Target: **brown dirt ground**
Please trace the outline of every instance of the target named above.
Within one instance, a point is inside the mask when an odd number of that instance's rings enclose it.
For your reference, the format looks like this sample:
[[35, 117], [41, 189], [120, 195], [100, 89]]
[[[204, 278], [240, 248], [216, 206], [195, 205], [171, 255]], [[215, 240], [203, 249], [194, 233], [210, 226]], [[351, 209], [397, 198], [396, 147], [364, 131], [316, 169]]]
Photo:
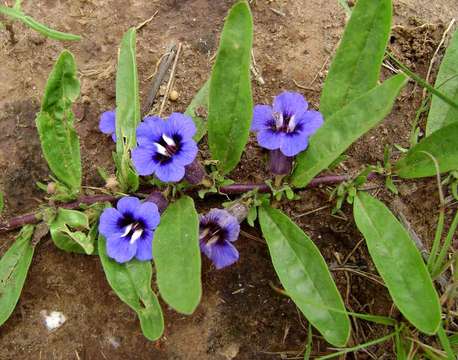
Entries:
[[[12, 316], [0, 330], [0, 359], [182, 359], [199, 360], [299, 358], [307, 337], [307, 324], [290, 300], [273, 291], [269, 283], [280, 286], [269, 260], [268, 252], [258, 230], [245, 226], [237, 244], [242, 258], [236, 265], [222, 271], [215, 271], [206, 260], [203, 269], [204, 295], [201, 305], [192, 317], [181, 316], [166, 308], [166, 333], [160, 341], [152, 343], [142, 337], [136, 316], [109, 288], [97, 257], [88, 257], [60, 252], [46, 239], [37, 249], [21, 299]], [[158, 10], [157, 16], [139, 31], [137, 45], [140, 87], [143, 98], [148, 89], [148, 78], [168, 44], [173, 41], [183, 41], [184, 50], [180, 58], [174, 87], [180, 94], [178, 101], [167, 105], [166, 111], [183, 111], [209, 74], [223, 20], [233, 0], [39, 0], [24, 2], [24, 9], [35, 18], [60, 30], [83, 34], [82, 42], [63, 43], [48, 40], [19, 24], [13, 24], [15, 44], [6, 30], [0, 30], [0, 190], [6, 194], [6, 216], [21, 214], [36, 208], [44, 197], [34, 183], [48, 179], [49, 173], [42, 157], [34, 123], [47, 76], [59, 52], [65, 47], [75, 54], [81, 77], [82, 93], [77, 105], [77, 128], [81, 141], [86, 185], [98, 186], [103, 185], [95, 170], [98, 165], [113, 170], [111, 162], [112, 141], [97, 132], [98, 117], [101, 112], [115, 106], [115, 64], [118, 44], [124, 31], [148, 18]], [[319, 94], [328, 64], [345, 25], [345, 15], [335, 0], [254, 0], [252, 6], [255, 25], [254, 53], [265, 84], [253, 82], [255, 103], [270, 103], [273, 96], [283, 89], [302, 91], [314, 107], [318, 107]], [[458, 16], [457, 0], [394, 0], [395, 11], [392, 48], [408, 65], [424, 76], [443, 31], [451, 19]], [[336, 265], [349, 254], [361, 238], [354, 225], [349, 208], [344, 208], [344, 217], [332, 217], [328, 207], [303, 217], [306, 212], [328, 205], [329, 188], [300, 192], [302, 200], [281, 205], [316, 242], [330, 265]], [[355, 171], [363, 165], [381, 160], [385, 143], [407, 145], [411, 124], [421, 97], [421, 89], [410, 84], [403, 92], [392, 113], [379, 127], [365, 136], [348, 150], [350, 157], [336, 172]], [[405, 215], [419, 235], [425, 239], [432, 238], [437, 206], [436, 188], [432, 180], [403, 183], [399, 200], [403, 201]], [[386, 289], [371, 281], [348, 272], [335, 271], [334, 276], [349, 308], [355, 311], [389, 314], [391, 305]], [[267, 174], [259, 165], [265, 155], [251, 141], [238, 168], [231, 176], [238, 181], [264, 180]], [[63, 312], [69, 320], [52, 334], [45, 329], [40, 313], [44, 310]], [[358, 321], [353, 340], [360, 342], [384, 334], [385, 329]], [[348, 264], [370, 273], [376, 272], [362, 244], [348, 260]], [[390, 344], [370, 348], [370, 354], [362, 352], [347, 358], [395, 359]], [[330, 351], [315, 333], [314, 355]], [[0, 242], [0, 254], [5, 251], [14, 236], [9, 234]], [[379, 195], [389, 204], [395, 198], [380, 187]], [[300, 90], [294, 81], [310, 89]], [[271, 10], [279, 10], [284, 16]]]

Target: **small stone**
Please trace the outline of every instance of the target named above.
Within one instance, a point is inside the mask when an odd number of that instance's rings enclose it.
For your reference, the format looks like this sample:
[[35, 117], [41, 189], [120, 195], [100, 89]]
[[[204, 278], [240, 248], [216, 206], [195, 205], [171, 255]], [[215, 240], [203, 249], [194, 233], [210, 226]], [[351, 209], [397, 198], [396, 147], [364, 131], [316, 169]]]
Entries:
[[117, 188], [119, 184], [116, 178], [117, 177], [111, 176], [110, 177], [106, 179], [106, 183], [105, 187], [108, 189], [115, 189]]
[[45, 325], [47, 327], [48, 331], [52, 331], [58, 328], [64, 324], [66, 320], [66, 316], [62, 313], [58, 311], [53, 311], [48, 313], [48, 311], [44, 310], [40, 312], [44, 319]]
[[231, 360], [235, 358], [238, 354], [240, 349], [240, 345], [236, 343], [232, 343], [228, 345], [219, 353], [223, 356], [228, 360]]
[[179, 95], [179, 94], [176, 90], [172, 90], [169, 95], [170, 100], [172, 101], [176, 101], [178, 99]]

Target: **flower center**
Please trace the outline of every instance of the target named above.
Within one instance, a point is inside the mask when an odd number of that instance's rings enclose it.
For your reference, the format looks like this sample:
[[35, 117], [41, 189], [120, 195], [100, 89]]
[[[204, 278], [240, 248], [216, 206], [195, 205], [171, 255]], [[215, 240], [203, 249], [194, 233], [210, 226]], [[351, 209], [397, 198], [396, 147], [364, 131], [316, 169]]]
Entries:
[[158, 153], [163, 156], [167, 158], [171, 157], [178, 151], [178, 147], [177, 143], [174, 139], [169, 137], [165, 134], [163, 134], [159, 141], [155, 143], [156, 148]]
[[132, 244], [142, 236], [144, 230], [142, 226], [139, 222], [133, 222], [124, 227], [124, 231], [121, 237], [130, 237], [130, 244]]
[[275, 114], [274, 112], [275, 126], [275, 130], [281, 132], [289, 133], [294, 131], [296, 126], [295, 117], [294, 113], [293, 115], [282, 113], [280, 113], [276, 112]]
[[225, 236], [224, 231], [218, 224], [211, 222], [202, 227], [200, 233], [200, 240], [208, 245], [212, 245], [216, 243], [220, 243], [224, 242], [224, 240]]

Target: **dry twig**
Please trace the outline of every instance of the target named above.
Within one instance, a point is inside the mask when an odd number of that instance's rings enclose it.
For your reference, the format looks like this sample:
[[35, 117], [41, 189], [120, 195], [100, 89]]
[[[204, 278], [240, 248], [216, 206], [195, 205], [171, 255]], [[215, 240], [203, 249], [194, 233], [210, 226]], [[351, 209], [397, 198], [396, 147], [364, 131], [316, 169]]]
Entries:
[[168, 98], [171, 87], [171, 85], [175, 75], [178, 59], [181, 51], [182, 45], [183, 44], [179, 43], [177, 51], [174, 62], [169, 79], [165, 93], [163, 99], [159, 112], [160, 117], [162, 113], [165, 106], [165, 104]]

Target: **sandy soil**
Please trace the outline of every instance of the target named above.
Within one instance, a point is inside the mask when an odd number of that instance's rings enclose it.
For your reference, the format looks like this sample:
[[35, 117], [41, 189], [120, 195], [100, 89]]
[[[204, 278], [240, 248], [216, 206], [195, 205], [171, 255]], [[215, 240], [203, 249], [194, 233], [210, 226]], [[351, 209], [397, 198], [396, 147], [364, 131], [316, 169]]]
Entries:
[[[204, 295], [202, 303], [193, 316], [185, 317], [166, 309], [166, 334], [159, 342], [151, 343], [142, 337], [135, 314], [115, 296], [107, 284], [98, 258], [62, 253], [47, 239], [38, 246], [21, 299], [13, 315], [0, 330], [0, 359], [166, 359], [171, 360], [278, 359], [297, 358], [304, 349], [307, 333], [307, 324], [290, 300], [274, 291], [269, 284], [279, 285], [258, 229], [245, 226], [238, 244], [242, 259], [234, 266], [218, 272], [205, 261], [203, 269]], [[14, 43], [8, 30], [0, 30], [0, 190], [6, 194], [6, 217], [24, 213], [40, 206], [44, 197], [34, 184], [49, 178], [34, 126], [34, 119], [49, 71], [61, 50], [66, 47], [75, 54], [81, 77], [82, 93], [76, 107], [77, 127], [81, 140], [86, 185], [104, 185], [96, 170], [98, 165], [112, 171], [111, 154], [114, 144], [98, 132], [98, 116], [102, 111], [113, 108], [115, 103], [115, 66], [118, 44], [124, 31], [158, 12], [157, 16], [139, 31], [137, 46], [141, 94], [144, 99], [156, 63], [171, 42], [183, 42], [183, 52], [179, 60], [174, 88], [180, 93], [178, 101], [167, 104], [166, 112], [183, 111], [197, 90], [208, 77], [223, 21], [233, 0], [38, 0], [24, 2], [24, 9], [35, 18], [58, 29], [84, 35], [82, 42], [64, 43], [48, 40], [19, 24], [14, 23]], [[336, 0], [254, 0], [252, 6], [255, 25], [254, 55], [265, 84], [253, 80], [255, 103], [268, 103], [282, 89], [302, 91], [315, 109], [330, 58], [335, 49], [345, 24], [345, 15]], [[458, 11], [455, 0], [394, 0], [395, 16], [391, 42], [392, 50], [416, 71], [424, 76], [445, 28]], [[331, 266], [336, 266], [353, 250], [361, 238], [352, 221], [350, 209], [344, 208], [344, 217], [330, 216], [329, 188], [300, 192], [301, 200], [280, 206], [314, 239]], [[358, 141], [348, 152], [349, 158], [336, 172], [355, 171], [363, 165], [382, 160], [384, 144], [407, 145], [412, 121], [421, 98], [421, 89], [410, 84], [403, 92], [392, 113], [381, 125]], [[403, 183], [398, 200], [404, 204], [403, 211], [417, 232], [427, 241], [433, 235], [437, 199], [434, 181]], [[389, 297], [384, 288], [368, 279], [344, 271], [334, 271], [335, 278], [349, 308], [355, 311], [388, 314], [391, 308]], [[266, 173], [259, 163], [265, 155], [251, 141], [241, 163], [231, 176], [238, 181], [259, 181], [266, 178]], [[370, 273], [376, 273], [365, 248], [361, 244], [346, 263]], [[68, 319], [62, 327], [50, 333], [45, 328], [41, 311], [61, 311]], [[353, 340], [357, 343], [383, 334], [386, 329], [358, 322]], [[369, 349], [376, 359], [393, 359], [391, 343]], [[314, 332], [314, 355], [330, 351]], [[13, 233], [0, 240], [0, 255], [11, 242]], [[396, 199], [380, 187], [378, 195], [390, 203]], [[371, 358], [366, 353], [359, 353], [357, 359]], [[202, 209], [216, 204], [199, 202]], [[319, 208], [309, 216], [302, 215]], [[203, 144], [203, 157], [208, 155]], [[391, 73], [384, 69], [384, 78]]]

